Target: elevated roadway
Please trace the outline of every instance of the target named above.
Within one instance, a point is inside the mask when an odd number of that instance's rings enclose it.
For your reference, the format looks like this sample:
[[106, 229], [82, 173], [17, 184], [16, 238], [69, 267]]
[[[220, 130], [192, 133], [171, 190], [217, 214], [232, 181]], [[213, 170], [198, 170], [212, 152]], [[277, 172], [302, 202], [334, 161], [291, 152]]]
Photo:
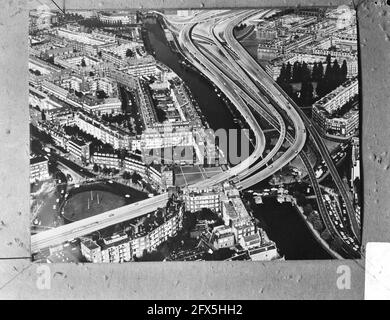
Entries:
[[[348, 195], [348, 193], [342, 180], [338, 173], [337, 169], [332, 160], [329, 152], [322, 138], [306, 115], [299, 107], [269, 75], [258, 64], [240, 44], [234, 36], [233, 30], [236, 23], [230, 23], [225, 30], [225, 38], [228, 44], [238, 55], [245, 68], [254, 80], [267, 91], [277, 101], [279, 105], [283, 105], [294, 108], [303, 121], [318, 150], [330, 171], [333, 180], [345, 204], [349, 218], [352, 232], [356, 239], [360, 242], [361, 240], [361, 230], [356, 217], [354, 208]], [[248, 16], [253, 15], [253, 12], [249, 11]]]
[[[31, 246], [32, 252], [36, 252], [40, 249], [62, 243], [69, 240], [73, 239], [121, 222], [133, 219], [139, 217], [155, 210], [160, 207], [165, 207], [169, 195], [165, 193], [161, 195], [110, 211], [85, 219], [62, 226], [33, 235], [31, 239]], [[263, 153], [265, 145], [265, 138], [263, 133], [256, 120], [241, 97], [237, 95], [227, 83], [223, 85], [224, 79], [220, 77], [213, 80], [221, 87], [227, 86], [224, 90], [228, 98], [235, 103], [237, 107], [249, 123], [255, 135], [256, 139], [255, 149], [253, 153], [256, 156]], [[249, 167], [251, 163], [255, 161], [256, 158], [252, 156], [241, 163], [237, 166], [231, 169], [237, 173]], [[210, 76], [210, 72], [198, 64], [198, 66], [204, 72]], [[205, 185], [214, 184], [213, 180], [209, 180]], [[225, 177], [229, 177], [232, 173], [228, 172]], [[188, 25], [184, 28], [192, 28]]]
[[[227, 25], [224, 37], [229, 47], [236, 52], [245, 68], [253, 79], [268, 92], [281, 105], [292, 106], [297, 112], [302, 119], [308, 131], [330, 171], [337, 188], [346, 206], [347, 212], [350, 220], [351, 230], [356, 239], [360, 242], [361, 240], [361, 230], [356, 218], [355, 211], [349, 197], [342, 180], [339, 175], [326, 146], [324, 142], [315, 128], [302, 110], [297, 105], [275, 82], [258, 64], [240, 44], [234, 36], [233, 29], [241, 17], [240, 15], [237, 20]], [[316, 186], [318, 183], [313, 175], [314, 179], [309, 176]], [[254, 11], [248, 11], [248, 17], [252, 16]]]
[[31, 240], [31, 252], [34, 253], [46, 247], [58, 245], [65, 242], [85, 235], [104, 228], [132, 219], [136, 218], [151, 212], [160, 207], [164, 207], [168, 200], [168, 194], [165, 193], [160, 195], [122, 207], [102, 213], [98, 215], [64, 225], [32, 235]]

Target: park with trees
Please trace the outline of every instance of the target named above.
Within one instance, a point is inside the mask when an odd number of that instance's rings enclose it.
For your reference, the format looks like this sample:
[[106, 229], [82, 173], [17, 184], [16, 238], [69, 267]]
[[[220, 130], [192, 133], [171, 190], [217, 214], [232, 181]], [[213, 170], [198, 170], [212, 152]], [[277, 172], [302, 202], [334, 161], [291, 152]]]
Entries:
[[[304, 61], [301, 62], [297, 61], [292, 65], [290, 62], [282, 64], [279, 77], [277, 78], [277, 82], [296, 103], [302, 107], [306, 107], [311, 105], [316, 101], [332, 91], [346, 81], [348, 72], [346, 59], [342, 62], [341, 66], [336, 58], [332, 63], [331, 55], [329, 53], [325, 62], [315, 62], [310, 69], [309, 65]], [[302, 84], [299, 93], [295, 90], [293, 84]], [[316, 83], [316, 96], [314, 93], [314, 88], [313, 83]]]

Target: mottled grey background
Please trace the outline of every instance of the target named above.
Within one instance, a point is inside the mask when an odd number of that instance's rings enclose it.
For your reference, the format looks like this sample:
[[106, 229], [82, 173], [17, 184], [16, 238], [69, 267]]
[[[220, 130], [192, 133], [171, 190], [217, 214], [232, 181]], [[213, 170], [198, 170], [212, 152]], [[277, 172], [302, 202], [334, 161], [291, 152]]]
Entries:
[[[364, 259], [357, 261], [294, 261], [265, 263], [257, 262], [211, 262], [133, 263], [117, 265], [79, 264], [62, 264], [50, 265], [51, 277], [51, 290], [39, 290], [36, 284], [38, 265], [30, 262], [29, 203], [29, 155], [27, 42], [28, 24], [28, 10], [43, 4], [56, 8], [50, 0], [11, 0], [3, 3], [0, 13], [0, 146], [0, 299], [80, 299], [87, 298], [110, 299], [274, 299], [362, 299], [364, 295]], [[390, 72], [390, 7], [385, 0], [375, 0], [360, 1], [354, 0], [353, 5], [357, 7], [358, 15], [361, 51], [363, 114], [363, 138], [362, 142], [364, 187], [364, 226], [363, 241], [389, 242], [390, 218], [389, 208], [390, 200], [390, 161], [389, 148], [390, 128], [389, 97], [390, 83], [388, 79]], [[333, 6], [352, 3], [346, 0], [325, 1], [321, 0], [245, 0], [194, 1], [184, 0], [144, 0], [140, 1], [112, 0], [65, 0], [68, 9], [115, 8], [203, 8], [312, 5]], [[338, 290], [336, 284], [338, 274], [336, 268], [341, 265], [349, 265], [352, 273], [351, 290]], [[54, 0], [62, 7], [62, 0]]]

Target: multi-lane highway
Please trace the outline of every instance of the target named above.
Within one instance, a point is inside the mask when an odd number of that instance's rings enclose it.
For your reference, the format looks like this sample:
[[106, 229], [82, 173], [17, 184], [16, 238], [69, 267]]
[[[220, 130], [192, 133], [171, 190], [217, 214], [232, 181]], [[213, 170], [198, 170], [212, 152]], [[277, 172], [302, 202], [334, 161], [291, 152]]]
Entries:
[[[357, 222], [355, 212], [344, 185], [330, 156], [325, 144], [311, 122], [300, 108], [296, 104], [269, 76], [257, 63], [239, 43], [235, 38], [233, 32], [233, 27], [242, 21], [242, 16], [238, 16], [236, 21], [226, 25], [223, 38], [226, 39], [227, 45], [235, 51], [239, 59], [245, 64], [245, 68], [254, 80], [258, 83], [263, 85], [274, 97], [281, 104], [290, 105], [294, 107], [294, 108], [302, 119], [326, 164], [329, 164], [329, 168], [333, 179], [340, 194], [343, 200], [346, 204], [347, 210], [350, 220], [352, 232], [359, 241], [360, 237], [360, 228]], [[247, 18], [256, 13], [252, 11], [247, 11]]]
[[64, 225], [32, 235], [31, 248], [32, 253], [39, 251], [40, 249], [59, 244], [82, 236], [118, 223], [139, 217], [153, 211], [157, 208], [165, 206], [168, 200], [168, 194], [165, 193], [160, 195], [122, 207], [102, 213], [98, 215]]
[[[218, 39], [213, 33], [213, 27], [216, 25], [212, 23], [208, 29], [210, 33], [209, 38], [213, 39], [217, 48], [225, 55], [219, 53], [218, 50], [210, 51], [212, 49], [206, 50], [201, 46], [197, 47], [192, 39], [196, 36], [190, 35], [196, 24], [185, 26], [181, 31], [179, 37], [179, 44], [181, 44], [183, 50], [191, 55], [186, 57], [201, 70], [207, 74], [207, 69], [212, 70], [210, 79], [215, 82], [215, 75], [222, 75], [225, 79], [222, 84], [229, 82], [233, 84], [234, 91], [239, 94], [259, 113], [264, 116], [264, 110], [271, 113], [271, 115], [277, 117], [279, 124], [281, 134], [276, 145], [270, 153], [263, 159], [251, 168], [247, 167], [247, 170], [242, 170], [240, 166], [235, 167], [231, 171], [223, 173], [210, 179], [214, 185], [228, 179], [232, 173], [240, 178], [248, 176], [266, 164], [279, 150], [283, 142], [285, 134], [285, 126], [281, 116], [265, 98], [259, 92], [255, 86], [240, 67], [236, 63], [232, 58], [228, 58], [228, 54], [221, 45]], [[294, 119], [294, 125], [297, 138], [292, 143], [292, 147], [271, 165], [260, 172], [248, 182], [252, 185], [273, 174], [292, 160], [304, 146], [306, 137], [304, 125], [294, 110], [286, 108], [284, 111]], [[208, 180], [195, 184], [198, 186], [204, 186], [211, 183]], [[256, 158], [257, 155], [255, 151], [252, 158]]]
[[[31, 240], [32, 246], [32, 252], [48, 246], [56, 244], [81, 236], [117, 223], [123, 221], [129, 220], [143, 215], [165, 205], [168, 198], [167, 193], [153, 198], [142, 201], [110, 211], [109, 213], [105, 213], [50, 230], [33, 235]], [[226, 180], [231, 176], [249, 168], [251, 164], [255, 162], [258, 155], [263, 153], [265, 145], [265, 137], [258, 123], [250, 111], [245, 103], [239, 95], [235, 94], [234, 90], [221, 78], [213, 79], [217, 85], [224, 88], [224, 91], [229, 99], [233, 102], [247, 120], [255, 135], [255, 147], [251, 157], [246, 159], [238, 165], [225, 172], [222, 181]], [[215, 184], [214, 180], [210, 180], [205, 184], [210, 185]], [[191, 28], [191, 25], [186, 24], [186, 28]], [[202, 71], [209, 73], [206, 69]]]
[[[329, 169], [334, 182], [343, 200], [346, 205], [347, 211], [350, 221], [352, 231], [357, 240], [360, 241], [361, 235], [361, 230], [356, 218], [355, 211], [342, 180], [339, 175], [326, 146], [316, 129], [303, 111], [297, 105], [258, 64], [241, 45], [234, 36], [233, 29], [236, 24], [237, 23], [227, 24], [227, 27], [224, 33], [227, 44], [236, 52], [238, 57], [245, 64], [245, 68], [256, 81], [270, 92], [279, 104], [292, 106], [297, 112], [302, 119], [310, 135], [318, 149], [318, 150]], [[253, 11], [248, 11], [247, 18], [254, 14]]]
[[[303, 128], [308, 127], [312, 135], [318, 135], [311, 127], [311, 123], [297, 106], [291, 103], [291, 99], [285, 99], [285, 94], [270, 78], [264, 71], [244, 49], [238, 43], [233, 34], [233, 27], [239, 23], [245, 15], [237, 14], [234, 22], [226, 24], [226, 20], [224, 20], [224, 27], [218, 30], [224, 30], [223, 36], [220, 32], [218, 37], [214, 32], [214, 26], [209, 26], [209, 37], [214, 40], [218, 49], [229, 62], [224, 65], [231, 66], [230, 72], [236, 72], [235, 76], [241, 80], [245, 79], [245, 75], [236, 63], [237, 60], [241, 61], [243, 68], [252, 78], [269, 96], [273, 100], [281, 107], [286, 106], [288, 110], [295, 110], [295, 116], [289, 115], [290, 119], [299, 119], [303, 118]], [[320, 212], [326, 225], [334, 238], [341, 238], [340, 234], [337, 234], [337, 230], [329, 218], [329, 214], [324, 205], [320, 189], [311, 166], [307, 159], [306, 155], [302, 153], [301, 159], [308, 168], [309, 175], [316, 193]], [[242, 188], [250, 186], [267, 176], [266, 172], [271, 167], [267, 167], [245, 181], [240, 182]], [[328, 152], [322, 140], [318, 142], [314, 137], [315, 142], [318, 146], [320, 154], [325, 154], [324, 158], [327, 163], [329, 159], [325, 156]], [[340, 182], [341, 180], [337, 173], [335, 179], [336, 185], [344, 200], [350, 200], [343, 197], [344, 186]], [[233, 58], [230, 54], [228, 49], [227, 51], [221, 43], [225, 40], [231, 50], [236, 53]], [[352, 206], [351, 221], [353, 227], [355, 216]], [[221, 64], [221, 57], [218, 59], [214, 58], [214, 63]], [[253, 14], [253, 11], [247, 11], [247, 17]], [[203, 42], [202, 45], [208, 44], [211, 42]], [[251, 83], [245, 82], [251, 88]], [[210, 50], [207, 55], [210, 59]], [[331, 158], [330, 165], [333, 165]], [[356, 238], [359, 239], [358, 235]]]

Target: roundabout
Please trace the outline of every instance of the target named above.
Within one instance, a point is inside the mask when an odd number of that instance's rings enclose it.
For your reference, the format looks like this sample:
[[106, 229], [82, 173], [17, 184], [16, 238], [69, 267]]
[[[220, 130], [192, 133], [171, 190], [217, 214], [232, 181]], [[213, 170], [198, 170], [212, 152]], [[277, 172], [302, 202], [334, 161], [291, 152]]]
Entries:
[[104, 212], [115, 209], [119, 207], [139, 201], [147, 198], [147, 194], [134, 189], [129, 188], [116, 183], [100, 183], [96, 184], [86, 185], [71, 189], [68, 196], [63, 205], [61, 210], [65, 223], [68, 223], [80, 220], [103, 213]]

